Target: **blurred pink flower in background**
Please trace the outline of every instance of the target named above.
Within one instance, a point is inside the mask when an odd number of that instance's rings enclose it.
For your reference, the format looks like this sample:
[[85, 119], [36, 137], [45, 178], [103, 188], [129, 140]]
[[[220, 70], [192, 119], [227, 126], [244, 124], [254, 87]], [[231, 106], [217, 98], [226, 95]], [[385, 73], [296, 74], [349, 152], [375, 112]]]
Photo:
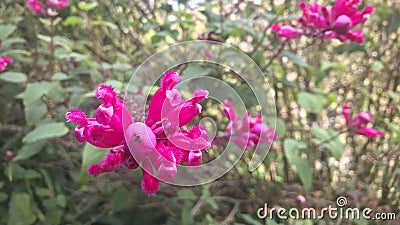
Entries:
[[[192, 98], [186, 101], [182, 100], [179, 92], [175, 87], [179, 81], [179, 74], [174, 71], [168, 71], [162, 77], [160, 87], [153, 96], [151, 100], [147, 117], [145, 122], [134, 122], [125, 103], [119, 98], [111, 86], [101, 85], [96, 91], [96, 97], [104, 103], [97, 108], [96, 118], [88, 118], [80, 109], [71, 109], [66, 115], [67, 120], [79, 124], [75, 129], [75, 135], [78, 141], [86, 142], [101, 148], [111, 148], [110, 153], [99, 163], [90, 165], [87, 172], [93, 176], [106, 172], [110, 172], [119, 168], [124, 165], [128, 170], [134, 169], [141, 165], [143, 173], [142, 190], [150, 195], [154, 195], [159, 189], [159, 180], [166, 181], [172, 180], [177, 171], [176, 164], [187, 162], [188, 166], [199, 166], [202, 159], [202, 151], [211, 148], [211, 142], [205, 129], [198, 125], [188, 130], [181, 130], [180, 128], [190, 122], [193, 118], [201, 113], [201, 106], [197, 103], [207, 98], [208, 92], [204, 90], [195, 91]], [[153, 172], [153, 167], [157, 172], [157, 177]]]
[[256, 118], [252, 119], [250, 113], [245, 114], [242, 119], [236, 113], [234, 108], [232, 104], [229, 100], [225, 100], [224, 103], [225, 107], [224, 112], [230, 121], [227, 127], [227, 133], [232, 137], [232, 141], [239, 147], [243, 149], [247, 149], [258, 145], [258, 144], [271, 142], [277, 138], [273, 128], [269, 127], [262, 123], [262, 118], [261, 114], [257, 114]]
[[303, 35], [303, 31], [294, 27], [287, 25], [279, 26], [281, 25], [273, 24], [271, 28], [272, 31], [277, 32], [278, 36], [283, 37], [290, 39], [299, 37], [299, 36]]
[[350, 119], [350, 110], [348, 105], [346, 104], [345, 103], [342, 107], [342, 112], [346, 122], [346, 125], [351, 129], [357, 134], [362, 135], [369, 138], [376, 138], [382, 136], [384, 136], [385, 133], [381, 131], [378, 131], [371, 127], [367, 127], [368, 124], [371, 120], [371, 115], [367, 113], [363, 112], [359, 113], [357, 116], [352, 119]]
[[68, 7], [68, 6], [70, 2], [69, 0], [47, 0], [43, 1], [37, 0], [26, 0], [27, 4], [30, 10], [36, 14], [41, 15], [45, 15], [47, 9], [56, 10], [62, 9]]
[[4, 57], [0, 57], [0, 71], [4, 71], [9, 64], [13, 63], [13, 59], [7, 56], [2, 56]]
[[272, 25], [271, 30], [277, 33], [278, 36], [287, 38], [289, 39], [296, 38], [302, 35], [313, 37], [319, 37], [323, 39], [338, 39], [342, 41], [350, 40], [359, 43], [365, 42], [362, 31], [358, 29], [352, 29], [360, 23], [364, 23], [368, 20], [368, 15], [374, 12], [374, 7], [368, 6], [359, 12], [358, 8], [358, 4], [362, 1], [358, 0], [337, 0], [333, 6], [329, 9], [327, 6], [316, 3], [312, 3], [308, 4], [304, 2], [300, 2], [299, 5], [303, 12], [302, 18], [297, 19], [301, 26], [302, 27], [298, 28], [288, 25], [281, 26], [277, 25]]

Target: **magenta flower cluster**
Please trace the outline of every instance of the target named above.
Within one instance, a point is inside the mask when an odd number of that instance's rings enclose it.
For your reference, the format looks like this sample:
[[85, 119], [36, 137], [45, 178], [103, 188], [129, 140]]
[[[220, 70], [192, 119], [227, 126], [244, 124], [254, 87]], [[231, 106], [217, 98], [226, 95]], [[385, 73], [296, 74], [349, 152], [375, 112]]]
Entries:
[[367, 113], [363, 112], [359, 113], [357, 116], [352, 119], [350, 119], [350, 110], [348, 105], [344, 104], [342, 107], [342, 112], [346, 122], [347, 127], [355, 133], [370, 138], [375, 138], [379, 137], [384, 136], [385, 133], [381, 131], [378, 131], [371, 127], [366, 126], [368, 125], [368, 124], [371, 120], [371, 115]]
[[13, 62], [12, 58], [11, 58], [7, 56], [4, 56], [0, 57], [0, 71], [4, 71], [9, 64], [13, 63]]
[[65, 8], [69, 5], [70, 1], [68, 0], [46, 0], [42, 1], [38, 0], [27, 0], [27, 4], [30, 10], [36, 14], [41, 15], [45, 15], [48, 8], [55, 11], [58, 10]]
[[224, 103], [225, 107], [224, 112], [230, 121], [227, 127], [226, 131], [229, 136], [236, 145], [242, 149], [248, 149], [263, 143], [270, 143], [277, 138], [273, 128], [269, 127], [262, 123], [262, 115], [258, 114], [255, 119], [251, 119], [250, 113], [248, 112], [241, 118], [237, 115], [235, 110], [230, 100], [225, 100]]
[[[7, 56], [0, 56], [0, 72], [5, 70], [9, 64], [13, 63], [13, 59]], [[0, 43], [0, 49], [2, 46], [1, 41]]]
[[159, 189], [159, 181], [170, 181], [177, 172], [176, 164], [181, 164], [186, 162], [188, 166], [199, 166], [202, 160], [202, 151], [211, 148], [211, 141], [205, 129], [201, 126], [197, 125], [188, 130], [181, 129], [181, 127], [187, 125], [193, 118], [201, 113], [201, 107], [198, 103], [208, 97], [208, 92], [204, 90], [196, 90], [190, 100], [181, 100], [180, 92], [175, 88], [179, 81], [179, 74], [173, 70], [163, 74], [160, 87], [153, 96], [150, 103], [147, 117], [145, 122], [134, 122], [126, 105], [117, 95], [111, 86], [101, 85], [96, 91], [96, 97], [103, 102], [97, 109], [95, 118], [88, 118], [80, 109], [71, 109], [66, 115], [67, 120], [79, 124], [75, 129], [75, 135], [79, 142], [86, 142], [101, 148], [111, 148], [110, 152], [102, 162], [88, 166], [88, 173], [93, 176], [112, 171], [124, 166], [129, 170], [134, 169], [141, 165], [143, 173], [142, 190], [150, 195], [154, 195]]
[[275, 24], [271, 27], [272, 31], [276, 32], [278, 36], [290, 39], [299, 37], [303, 35], [311, 37], [318, 37], [325, 40], [336, 39], [343, 41], [349, 40], [350, 41], [360, 43], [364, 42], [363, 32], [359, 29], [352, 29], [360, 23], [364, 23], [368, 20], [368, 15], [374, 12], [374, 7], [368, 6], [359, 12], [358, 5], [362, 0], [337, 0], [333, 6], [329, 9], [327, 6], [316, 3], [312, 3], [308, 4], [304, 2], [300, 2], [299, 5], [303, 12], [302, 18], [297, 19], [301, 27], [296, 27], [289, 25], [284, 25], [282, 26]]

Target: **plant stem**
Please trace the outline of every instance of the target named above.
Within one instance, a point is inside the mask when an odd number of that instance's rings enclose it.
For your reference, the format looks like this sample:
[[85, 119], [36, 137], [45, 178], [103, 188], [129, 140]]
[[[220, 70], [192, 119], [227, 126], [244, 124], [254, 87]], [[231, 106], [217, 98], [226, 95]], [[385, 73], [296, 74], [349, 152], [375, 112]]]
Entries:
[[49, 44], [51, 56], [50, 56], [48, 69], [44, 76], [45, 76], [44, 79], [46, 80], [50, 79], [51, 76], [54, 72], [55, 51], [54, 46], [54, 17], [50, 17], [50, 44]]
[[291, 39], [286, 39], [286, 40], [282, 42], [278, 49], [271, 57], [269, 61], [262, 69], [262, 71], [263, 71], [272, 64], [273, 61], [281, 54], [284, 49], [284, 48], [286, 45], [290, 40]]
[[320, 142], [320, 143], [317, 144], [320, 145], [324, 143], [328, 142], [339, 136], [341, 134], [346, 132], [351, 128], [347, 128], [340, 131], [340, 132], [333, 136]]

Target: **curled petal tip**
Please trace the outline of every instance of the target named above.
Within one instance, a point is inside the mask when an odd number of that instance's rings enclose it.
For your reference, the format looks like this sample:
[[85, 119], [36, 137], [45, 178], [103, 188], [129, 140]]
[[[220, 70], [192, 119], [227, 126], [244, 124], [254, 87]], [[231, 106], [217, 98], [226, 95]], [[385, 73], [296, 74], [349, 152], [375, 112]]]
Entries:
[[107, 104], [114, 104], [117, 98], [117, 95], [113, 87], [109, 85], [103, 84], [96, 89], [96, 97], [100, 100]]
[[149, 174], [147, 172], [143, 171], [143, 179], [141, 184], [142, 186], [142, 190], [150, 196], [155, 196], [156, 193], [159, 189], [159, 181], [155, 178]]
[[66, 115], [67, 122], [73, 122], [79, 124], [86, 124], [87, 122], [87, 118], [85, 114], [81, 110], [77, 109], [71, 109], [66, 113], [65, 117]]
[[101, 173], [101, 169], [99, 165], [97, 164], [93, 164], [89, 166], [88, 169], [88, 174], [89, 174], [94, 177], [98, 176]]
[[173, 70], [171, 70], [166, 72], [165, 72], [162, 77], [161, 80], [160, 88], [164, 90], [172, 90], [178, 83], [180, 78], [178, 72]]

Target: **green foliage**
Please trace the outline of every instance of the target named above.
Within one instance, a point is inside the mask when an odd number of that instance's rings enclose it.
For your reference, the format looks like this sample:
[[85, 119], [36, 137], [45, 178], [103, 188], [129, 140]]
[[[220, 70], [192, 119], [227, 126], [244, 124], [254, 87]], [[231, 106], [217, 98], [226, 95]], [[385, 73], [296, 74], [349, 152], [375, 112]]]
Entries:
[[40, 140], [52, 138], [59, 137], [63, 136], [67, 134], [69, 130], [65, 125], [64, 123], [60, 122], [55, 122], [51, 123], [47, 123], [42, 125], [40, 125], [26, 135], [23, 139], [23, 143], [28, 143], [35, 142]]
[[25, 74], [17, 72], [13, 72], [7, 71], [9, 72], [5, 72], [0, 75], [0, 79], [1, 79], [8, 82], [15, 83], [23, 83], [27, 81], [27, 76]]
[[26, 193], [14, 193], [11, 198], [10, 202], [9, 203], [9, 215], [8, 224], [10, 225], [14, 224], [23, 225], [29, 225], [34, 223], [37, 219], [37, 215], [35, 214], [35, 210], [37, 207], [33, 202], [29, 195]]
[[297, 100], [298, 104], [302, 107], [308, 112], [317, 114], [321, 112], [324, 106], [324, 103], [325, 99], [323, 96], [316, 94], [304, 92], [300, 92], [297, 97], [298, 99]]
[[312, 131], [313, 135], [319, 140], [318, 144], [325, 147], [329, 150], [331, 155], [337, 160], [340, 160], [343, 154], [344, 150], [344, 145], [340, 140], [337, 135], [337, 133], [333, 130], [329, 129], [325, 129], [317, 127], [316, 127], [312, 129]]

